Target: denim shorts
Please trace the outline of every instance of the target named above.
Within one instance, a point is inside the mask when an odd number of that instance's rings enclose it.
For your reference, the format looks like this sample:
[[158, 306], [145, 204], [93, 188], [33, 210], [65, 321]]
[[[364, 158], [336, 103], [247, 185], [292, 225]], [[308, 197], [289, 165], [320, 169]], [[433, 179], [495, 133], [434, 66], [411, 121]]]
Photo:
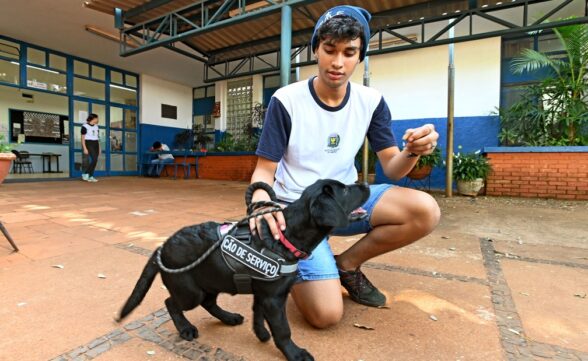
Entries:
[[[330, 279], [335, 279], [339, 278], [338, 271], [332, 251], [328, 242], [327, 236], [314, 250], [308, 259], [299, 261], [298, 266], [298, 282], [304, 281]], [[362, 207], [367, 211], [368, 215], [364, 220], [350, 223], [347, 227], [335, 229], [330, 235], [343, 236], [347, 236], [371, 232], [372, 228], [370, 222], [372, 214], [376, 204], [384, 193], [394, 185], [388, 184], [378, 184], [376, 185], [370, 185], [370, 195], [368, 199]]]

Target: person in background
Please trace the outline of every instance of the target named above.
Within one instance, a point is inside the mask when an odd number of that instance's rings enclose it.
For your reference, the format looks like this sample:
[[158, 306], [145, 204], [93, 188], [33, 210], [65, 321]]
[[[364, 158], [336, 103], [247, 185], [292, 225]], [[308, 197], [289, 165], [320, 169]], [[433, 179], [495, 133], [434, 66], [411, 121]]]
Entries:
[[[161, 173], [166, 163], [173, 163], [174, 159], [173, 155], [169, 153], [162, 153], [158, 154], [157, 158], [152, 160], [146, 176], [156, 177], [160, 176]], [[170, 151], [169, 147], [165, 144], [163, 144], [159, 141], [155, 141], [149, 151], [156, 152], [168, 152]]]
[[99, 140], [99, 129], [98, 125], [99, 119], [98, 115], [91, 113], [87, 118], [87, 122], [81, 126], [81, 141], [83, 153], [82, 158], [82, 180], [89, 182], [99, 182], [94, 176], [94, 173], [98, 160], [99, 155], [101, 151]]
[[[279, 200], [288, 203], [298, 199], [305, 188], [321, 178], [332, 178], [349, 185], [357, 181], [354, 159], [366, 135], [381, 164], [384, 174], [391, 179], [400, 179], [413, 168], [421, 155], [431, 154], [437, 145], [439, 135], [432, 124], [406, 130], [403, 139], [406, 144], [401, 150], [391, 130], [391, 114], [383, 95], [376, 90], [349, 81], [357, 66], [365, 57], [370, 37], [369, 21], [372, 16], [364, 9], [353, 6], [338, 6], [326, 12], [317, 21], [311, 43], [318, 64], [316, 76], [278, 89], [270, 100], [260, 141], [257, 149], [258, 161], [250, 182], [264, 182], [272, 186]], [[291, 295], [297, 307], [308, 323], [317, 328], [324, 328], [336, 324], [343, 317], [343, 302], [341, 285], [347, 290], [352, 301], [377, 308], [386, 304], [386, 295], [370, 282], [360, 268], [368, 260], [408, 245], [429, 234], [439, 222], [440, 211], [435, 199], [425, 192], [386, 184], [370, 185], [370, 197], [364, 206], [369, 218], [333, 231], [335, 235], [364, 235], [340, 255], [334, 256], [326, 238], [313, 252], [309, 259], [298, 262], [298, 282], [293, 286]], [[280, 240], [280, 230], [286, 230], [287, 225], [281, 212], [263, 214], [249, 221], [252, 233], [260, 229], [262, 219], [266, 220], [274, 237]], [[270, 200], [269, 194], [264, 189], [257, 189], [252, 198], [253, 202]]]

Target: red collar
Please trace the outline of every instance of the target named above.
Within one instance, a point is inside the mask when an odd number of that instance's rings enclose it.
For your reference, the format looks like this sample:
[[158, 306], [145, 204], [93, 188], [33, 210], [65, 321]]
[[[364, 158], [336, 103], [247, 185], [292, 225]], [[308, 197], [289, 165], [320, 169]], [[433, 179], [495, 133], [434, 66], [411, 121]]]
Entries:
[[278, 229], [278, 230], [280, 237], [280, 242], [292, 253], [298, 258], [301, 259], [307, 259], [309, 255], [305, 252], [298, 249], [291, 243], [288, 241], [280, 229]]

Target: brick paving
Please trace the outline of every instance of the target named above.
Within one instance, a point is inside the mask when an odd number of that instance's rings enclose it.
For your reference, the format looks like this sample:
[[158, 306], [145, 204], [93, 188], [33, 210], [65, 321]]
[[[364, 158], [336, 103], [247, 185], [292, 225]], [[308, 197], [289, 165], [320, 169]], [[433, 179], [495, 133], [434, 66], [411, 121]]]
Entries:
[[[247, 183], [192, 180], [177, 181], [116, 176], [94, 184], [73, 181], [1, 185], [0, 191], [0, 217], [22, 252], [16, 253], [0, 238], [0, 280], [5, 294], [0, 299], [0, 355], [0, 359], [45, 360], [280, 360], [281, 356], [272, 343], [262, 344], [257, 341], [248, 324], [251, 304], [250, 296], [221, 297], [220, 302], [229, 309], [244, 314], [247, 325], [232, 328], [222, 325], [200, 309], [187, 312], [187, 317], [199, 327], [200, 337], [190, 343], [180, 339], [163, 305], [167, 292], [157, 279], [142, 305], [124, 323], [116, 324], [112, 319], [130, 292], [148, 257], [159, 244], [181, 226], [209, 220], [234, 220], [244, 216], [243, 195]], [[586, 203], [550, 203], [551, 209], [538, 211], [529, 203], [517, 204], [516, 212], [509, 213], [504, 206], [514, 207], [507, 199], [471, 200], [438, 198], [444, 217], [438, 229], [423, 240], [398, 252], [376, 258], [364, 265], [365, 273], [389, 295], [386, 309], [367, 308], [345, 300], [346, 312], [341, 324], [328, 330], [315, 330], [306, 325], [290, 302], [287, 308], [295, 342], [311, 351], [317, 360], [588, 360], [588, 289], [587, 226], [581, 220]], [[482, 212], [483, 222], [475, 226], [471, 219], [461, 222], [454, 219], [458, 212], [468, 216]], [[546, 294], [564, 306], [556, 312], [534, 294]], [[354, 239], [334, 238], [331, 243], [336, 252], [347, 248]], [[543, 273], [536, 285], [523, 272], [536, 272], [537, 266]], [[531, 227], [524, 211], [543, 219]], [[555, 240], [542, 227], [567, 236]], [[370, 325], [375, 331], [367, 331], [353, 325]], [[520, 236], [536, 240], [526, 243], [521, 242]], [[519, 223], [513, 223], [514, 214], [521, 216]], [[553, 285], [566, 284], [565, 291]]]

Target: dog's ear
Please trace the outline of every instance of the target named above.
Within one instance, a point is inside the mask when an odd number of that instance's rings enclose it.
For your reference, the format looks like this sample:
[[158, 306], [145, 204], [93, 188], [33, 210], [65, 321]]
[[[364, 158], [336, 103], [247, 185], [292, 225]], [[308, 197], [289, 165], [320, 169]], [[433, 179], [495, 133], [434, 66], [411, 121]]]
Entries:
[[316, 223], [323, 226], [338, 227], [342, 227], [348, 225], [348, 215], [344, 213], [344, 211], [340, 205], [336, 202], [333, 188], [329, 185], [325, 185], [322, 190], [322, 192], [310, 205], [310, 213]]

